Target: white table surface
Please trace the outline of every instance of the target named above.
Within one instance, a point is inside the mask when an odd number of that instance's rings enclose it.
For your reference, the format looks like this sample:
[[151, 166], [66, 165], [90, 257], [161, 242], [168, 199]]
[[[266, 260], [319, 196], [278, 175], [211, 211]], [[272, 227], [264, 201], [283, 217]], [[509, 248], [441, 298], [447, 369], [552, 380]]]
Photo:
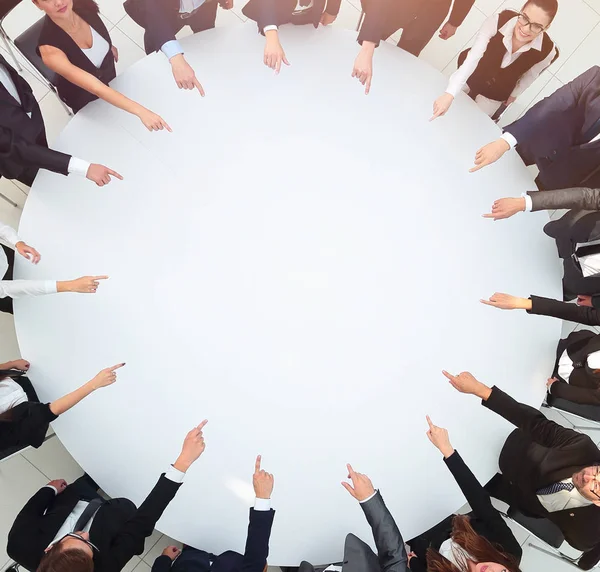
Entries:
[[40, 172], [21, 218], [20, 235], [43, 254], [37, 268], [18, 258], [17, 277], [67, 279], [86, 274], [110, 274], [95, 296], [68, 294], [15, 301], [15, 318], [22, 355], [32, 362], [31, 377], [42, 400], [51, 400], [73, 389], [107, 366], [126, 360], [116, 385], [93, 394], [54, 424], [57, 435], [80, 464], [110, 494], [141, 502], [159, 475], [176, 457], [186, 432], [205, 417], [207, 448], [157, 527], [171, 537], [216, 553], [226, 549], [244, 550], [254, 457], [261, 452], [265, 468], [275, 474], [275, 517], [269, 563], [295, 566], [302, 558], [320, 564], [341, 559], [345, 534], [351, 531], [373, 543], [363, 512], [341, 486], [347, 461], [371, 476], [408, 540], [465, 503], [439, 453], [425, 437], [425, 414], [450, 431], [452, 442], [482, 482], [495, 474], [499, 450], [511, 427], [472, 398], [455, 393], [439, 372], [467, 370], [535, 407], [540, 405], [560, 334], [560, 320], [490, 309], [478, 302], [495, 291], [560, 297], [560, 267], [553, 242], [541, 232], [547, 213], [524, 214], [496, 224], [481, 217], [496, 199], [534, 188], [533, 179], [514, 152], [480, 173], [468, 174], [476, 149], [497, 137], [500, 131], [465, 95], [458, 98], [447, 117], [429, 124], [433, 99], [443, 91], [446, 80], [435, 69], [386, 43], [376, 51], [374, 80], [369, 97], [350, 75], [357, 48], [354, 31], [285, 27], [281, 32], [291, 66], [277, 77], [262, 65], [263, 41], [252, 24], [210, 31], [182, 41], [206, 91], [206, 97], [176, 89], [165, 56], [153, 54], [133, 66], [112, 85], [164, 116], [174, 133], [148, 133], [136, 118], [96, 101], [69, 122], [56, 147], [117, 169], [126, 177], [100, 190], [86, 180]]

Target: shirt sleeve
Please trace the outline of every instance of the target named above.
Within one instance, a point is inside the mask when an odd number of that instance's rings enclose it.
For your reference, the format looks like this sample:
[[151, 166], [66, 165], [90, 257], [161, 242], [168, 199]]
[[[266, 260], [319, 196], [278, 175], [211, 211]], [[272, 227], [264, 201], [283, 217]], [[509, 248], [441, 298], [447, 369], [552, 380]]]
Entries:
[[80, 175], [85, 177], [90, 166], [90, 163], [88, 162], [72, 156], [69, 161], [68, 168], [68, 174], [75, 174]]
[[278, 27], [275, 25], [267, 25], [269, 26], [265, 26], [265, 27], [263, 30], [264, 33], [274, 30], [278, 30]]
[[8, 225], [0, 223], [0, 239], [4, 240], [6, 243], [14, 249], [16, 244], [20, 239], [14, 229]]
[[452, 75], [449, 80], [446, 92], [456, 97], [463, 88], [477, 67], [486, 50], [490, 40], [497, 32], [498, 26], [498, 13], [486, 19], [478, 32], [473, 45], [469, 51], [464, 62]]
[[57, 293], [57, 285], [56, 281], [48, 280], [0, 280], [0, 298], [10, 297], [13, 298], [17, 298], [25, 296], [36, 296]]
[[528, 193], [522, 193], [521, 195], [525, 200], [525, 211], [523, 212], [531, 212], [533, 208], [533, 205], [532, 200]]
[[269, 511], [271, 508], [271, 499], [255, 498], [254, 509], [254, 510], [259, 511]]
[[508, 132], [504, 132], [501, 136], [501, 138], [505, 140], [509, 145], [512, 150], [518, 143], [517, 139], [510, 133]]
[[59, 494], [58, 493], [58, 490], [53, 486], [48, 484], [43, 488], [49, 488], [53, 490], [55, 495]]
[[162, 45], [160, 49], [169, 60], [176, 55], [185, 53], [181, 46], [178, 40], [169, 40]]
[[170, 480], [176, 483], [182, 483], [185, 477], [185, 473], [177, 469], [171, 464], [165, 473], [165, 477]]
[[375, 490], [374, 493], [367, 498], [358, 502], [361, 504], [362, 504], [367, 502], [373, 498], [378, 492], [378, 490]]
[[530, 69], [521, 76], [511, 94], [511, 97], [518, 98], [552, 62], [556, 54], [556, 48], [554, 47], [545, 59], [531, 67]]

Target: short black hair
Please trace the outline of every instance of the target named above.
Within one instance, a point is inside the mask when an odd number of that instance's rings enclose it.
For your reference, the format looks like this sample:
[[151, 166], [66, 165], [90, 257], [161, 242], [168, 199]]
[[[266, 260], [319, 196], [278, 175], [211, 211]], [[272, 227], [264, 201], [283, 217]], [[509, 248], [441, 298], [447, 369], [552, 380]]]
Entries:
[[523, 8], [527, 7], [529, 5], [534, 5], [540, 8], [546, 12], [549, 16], [552, 22], [555, 17], [558, 11], [558, 0], [527, 0]]

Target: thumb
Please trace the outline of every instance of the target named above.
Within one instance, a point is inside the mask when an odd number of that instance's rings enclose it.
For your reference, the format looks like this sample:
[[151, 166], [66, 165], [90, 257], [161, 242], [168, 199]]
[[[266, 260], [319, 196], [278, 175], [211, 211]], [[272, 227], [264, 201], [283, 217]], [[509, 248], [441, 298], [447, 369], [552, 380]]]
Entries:
[[342, 486], [355, 498], [356, 498], [356, 495], [354, 490], [351, 485], [346, 482], [341, 482]]

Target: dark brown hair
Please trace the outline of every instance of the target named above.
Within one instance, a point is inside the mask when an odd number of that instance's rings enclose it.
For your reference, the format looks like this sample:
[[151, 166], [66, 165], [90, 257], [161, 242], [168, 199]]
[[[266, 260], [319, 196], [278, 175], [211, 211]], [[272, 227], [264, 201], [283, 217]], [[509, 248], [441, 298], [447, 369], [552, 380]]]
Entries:
[[[477, 534], [471, 525], [469, 517], [465, 515], [456, 515], [453, 520], [451, 539], [473, 558], [476, 563], [485, 562], [495, 562], [506, 568], [508, 572], [519, 572], [518, 562], [515, 557], [503, 551], [501, 547], [493, 544], [484, 537]], [[436, 550], [429, 548], [426, 555], [428, 572], [468, 572], [469, 568], [465, 558], [458, 566], [454, 565]]]
[[558, 0], [527, 0], [523, 8], [523, 9], [530, 5], [534, 5], [540, 8], [546, 12], [552, 21], [556, 17], [558, 10]]
[[94, 568], [93, 559], [83, 551], [78, 549], [74, 549], [60, 550], [60, 544], [55, 544], [49, 551], [44, 554], [37, 569], [37, 572], [93, 572]]

